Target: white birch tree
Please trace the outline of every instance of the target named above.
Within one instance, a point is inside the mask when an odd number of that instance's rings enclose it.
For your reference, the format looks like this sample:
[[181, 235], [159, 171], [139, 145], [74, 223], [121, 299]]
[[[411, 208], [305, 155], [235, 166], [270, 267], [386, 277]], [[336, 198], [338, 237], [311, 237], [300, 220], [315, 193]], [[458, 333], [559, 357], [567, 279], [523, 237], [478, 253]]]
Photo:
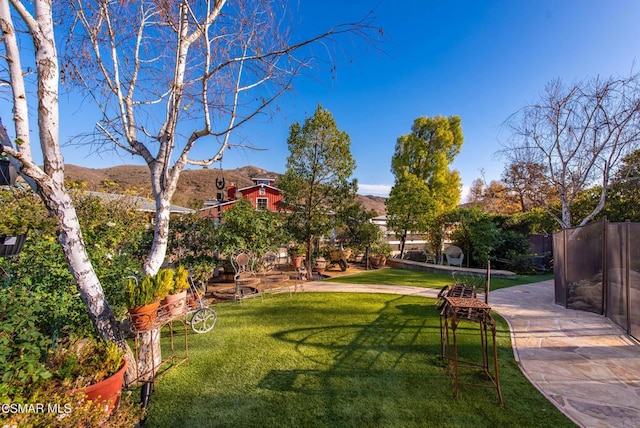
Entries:
[[[312, 52], [305, 49], [315, 42], [328, 41], [340, 34], [360, 34], [366, 37], [371, 28], [368, 18], [360, 22], [338, 26], [309, 40], [294, 42], [287, 25], [288, 5], [274, 0], [245, 1], [210, 0], [206, 1], [131, 1], [127, 2], [72, 0], [75, 17], [65, 76], [82, 84], [97, 102], [103, 115], [92, 138], [98, 150], [115, 147], [142, 158], [150, 169], [152, 193], [156, 203], [154, 241], [144, 266], [145, 274], [155, 274], [163, 263], [167, 246], [170, 205], [180, 174], [187, 165], [207, 166], [222, 159], [225, 150], [232, 145], [231, 132], [270, 108], [276, 99], [291, 87], [293, 78], [312, 66]], [[204, 157], [198, 158], [191, 155], [195, 146], [200, 146]]]
[[[291, 33], [292, 14], [287, 2], [268, 0], [249, 1], [203, 0], [151, 0], [145, 1], [67, 0], [57, 9], [66, 15], [59, 17], [66, 54], [60, 70], [58, 64], [50, 0], [35, 0], [36, 19], [30, 18], [22, 1], [10, 0], [11, 5], [25, 21], [36, 46], [37, 77], [44, 83], [38, 86], [40, 139], [45, 157], [45, 168], [41, 174], [27, 153], [28, 126], [24, 126], [28, 110], [20, 104], [28, 98], [19, 94], [19, 82], [25, 70], [19, 69], [9, 78], [15, 93], [13, 101], [21, 116], [15, 116], [17, 149], [5, 150], [19, 165], [21, 173], [34, 179], [45, 202], [58, 201], [67, 211], [58, 213], [61, 222], [74, 222], [75, 234], [60, 238], [66, 253], [76, 263], [83, 262], [75, 276], [81, 289], [100, 287], [97, 278], [89, 280], [86, 271], [90, 268], [75, 215], [71, 216], [72, 206], [63, 186], [63, 166], [58, 137], [57, 88], [59, 71], [61, 81], [79, 83], [99, 107], [102, 116], [89, 139], [97, 152], [114, 149], [142, 158], [150, 170], [152, 192], [156, 205], [153, 245], [143, 267], [144, 274], [156, 274], [165, 259], [168, 239], [170, 204], [181, 173], [187, 165], [208, 166], [221, 159], [226, 149], [232, 146], [231, 133], [260, 114], [269, 113], [278, 97], [291, 88], [294, 77], [313, 68], [317, 56], [310, 47], [317, 45], [327, 54], [338, 35], [354, 35], [368, 40], [383, 33], [371, 25], [372, 14], [355, 23], [339, 25], [308, 39], [296, 41]], [[141, 356], [141, 372], [146, 373], [151, 364], [149, 344], [155, 342], [155, 356], [160, 359], [159, 342], [148, 335]], [[1, 0], [7, 22], [12, 22], [7, 0]], [[12, 45], [5, 40], [8, 62], [13, 64]], [[201, 147], [200, 157], [192, 156], [195, 146]], [[15, 43], [15, 57], [21, 54]]]
[[[51, 1], [41, 0], [26, 3], [18, 0], [0, 0], [0, 27], [4, 49], [2, 57], [8, 77], [1, 82], [10, 88], [10, 97], [13, 106], [13, 121], [15, 136], [13, 142], [0, 117], [0, 139], [3, 153], [9, 156], [12, 163], [20, 173], [40, 196], [50, 213], [55, 217], [58, 228], [58, 241], [61, 246], [70, 271], [76, 282], [80, 296], [85, 304], [98, 335], [103, 338], [117, 343], [125, 351], [129, 364], [128, 380], [132, 378], [135, 367], [133, 355], [127, 345], [88, 256], [77, 215], [69, 193], [64, 184], [64, 163], [60, 148], [59, 133], [58, 84], [59, 76], [58, 55], [54, 33], [54, 25]], [[23, 55], [28, 58], [29, 64], [35, 64], [34, 75], [37, 87], [37, 105], [30, 107], [25, 76], [30, 75], [28, 66], [22, 64]], [[14, 24], [14, 16], [27, 31], [22, 33], [22, 46], [28, 42], [24, 37], [31, 38], [33, 50], [20, 47], [19, 37]], [[43, 167], [39, 166], [34, 160], [31, 149], [39, 142], [43, 158]], [[37, 112], [37, 132], [33, 136], [30, 130], [30, 113]], [[29, 58], [25, 52], [33, 53]]]
[[[608, 188], [616, 165], [625, 156], [637, 148], [640, 141], [640, 75], [635, 74], [628, 77], [595, 78], [565, 86], [559, 79], [548, 83], [538, 103], [527, 106], [514, 115], [508, 123], [511, 133], [510, 139], [504, 146], [502, 152], [510, 164], [520, 164], [537, 165], [545, 186], [554, 190], [537, 196], [544, 198], [541, 203], [562, 228], [585, 225], [604, 208]], [[594, 209], [583, 218], [576, 220], [571, 218], [571, 207], [581, 191], [593, 185], [599, 185], [601, 190], [598, 202]], [[553, 209], [558, 198], [560, 202], [560, 213]]]

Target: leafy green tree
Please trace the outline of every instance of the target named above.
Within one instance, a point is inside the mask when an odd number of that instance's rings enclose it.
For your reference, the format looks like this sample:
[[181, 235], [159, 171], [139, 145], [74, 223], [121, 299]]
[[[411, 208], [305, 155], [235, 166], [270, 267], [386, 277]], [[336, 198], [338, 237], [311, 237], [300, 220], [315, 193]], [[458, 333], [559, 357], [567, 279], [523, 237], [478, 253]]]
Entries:
[[229, 255], [237, 249], [245, 249], [253, 251], [259, 254], [263, 254], [268, 250], [280, 246], [289, 240], [282, 226], [281, 216], [276, 213], [264, 210], [256, 210], [247, 200], [241, 199], [235, 203], [234, 207], [224, 213], [222, 221], [216, 231], [216, 247], [225, 255]]
[[[628, 220], [633, 221], [640, 221], [640, 150], [635, 150], [623, 158], [620, 165], [613, 176], [613, 181], [607, 190], [604, 208], [599, 214], [593, 217], [594, 221], [606, 216], [609, 221], [620, 222]], [[585, 189], [578, 193], [571, 208], [572, 217], [580, 218], [585, 216], [595, 208], [599, 202], [602, 191], [602, 186], [596, 185]]]
[[363, 251], [375, 242], [382, 240], [382, 232], [379, 226], [374, 224], [370, 221], [376, 214], [375, 212], [366, 210], [362, 204], [355, 202], [350, 205], [343, 211], [339, 214], [342, 226], [338, 236], [341, 241], [346, 244], [359, 250]]
[[494, 251], [501, 243], [501, 239], [500, 232], [489, 214], [477, 207], [472, 207], [467, 209], [463, 208], [457, 210], [454, 215], [457, 220], [457, 226], [452, 234], [452, 240], [465, 251], [466, 257], [467, 267], [469, 267], [471, 259], [481, 266], [486, 266], [486, 263]]
[[458, 171], [448, 169], [455, 157], [460, 151], [463, 140], [461, 120], [458, 116], [438, 117], [420, 117], [414, 121], [411, 133], [398, 138], [392, 160], [392, 171], [396, 178], [387, 203], [388, 225], [401, 239], [401, 255], [404, 250], [404, 244], [408, 232], [421, 233], [427, 232], [430, 226], [437, 227], [440, 223], [435, 221], [439, 215], [457, 206], [460, 196], [460, 179]]
[[623, 221], [628, 220], [640, 222], [640, 150], [636, 150], [631, 153], [622, 159], [622, 163], [616, 172], [614, 178], [614, 182], [608, 190], [605, 209], [607, 217], [613, 221]]
[[291, 124], [288, 146], [290, 154], [287, 160], [286, 171], [279, 182], [279, 187], [284, 191], [283, 208], [291, 213], [287, 217], [288, 228], [296, 240], [306, 244], [307, 267], [311, 266], [312, 247], [314, 240], [328, 233], [337, 223], [339, 213], [353, 200], [358, 185], [355, 179], [348, 181], [356, 166], [350, 150], [350, 136], [345, 132], [339, 130], [333, 116], [319, 104], [314, 115], [306, 119], [303, 125], [297, 123]]
[[429, 188], [425, 182], [412, 174], [408, 174], [397, 179], [395, 184], [391, 189], [387, 203], [388, 227], [395, 232], [401, 241], [400, 253], [403, 254], [407, 235], [411, 232], [418, 233], [427, 231], [431, 222], [437, 217], [437, 210]]

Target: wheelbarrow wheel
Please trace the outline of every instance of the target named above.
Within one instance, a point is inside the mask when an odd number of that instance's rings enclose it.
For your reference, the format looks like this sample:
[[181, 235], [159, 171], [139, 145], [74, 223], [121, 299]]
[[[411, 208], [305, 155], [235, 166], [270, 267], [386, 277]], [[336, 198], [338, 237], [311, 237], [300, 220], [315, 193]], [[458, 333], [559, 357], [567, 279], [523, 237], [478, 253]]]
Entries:
[[342, 259], [341, 258], [338, 262], [338, 263], [342, 272], [346, 271], [348, 266], [346, 261]]
[[192, 330], [197, 333], [205, 333], [213, 329], [216, 323], [217, 319], [217, 315], [213, 309], [207, 307], [196, 310], [192, 317], [190, 322]]

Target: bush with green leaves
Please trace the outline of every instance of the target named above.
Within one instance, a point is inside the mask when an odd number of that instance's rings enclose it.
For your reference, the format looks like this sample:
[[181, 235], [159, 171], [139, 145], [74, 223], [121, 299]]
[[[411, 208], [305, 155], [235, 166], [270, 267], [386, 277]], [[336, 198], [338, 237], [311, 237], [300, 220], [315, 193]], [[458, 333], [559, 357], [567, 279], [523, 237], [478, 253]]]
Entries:
[[[28, 287], [31, 293], [38, 298], [42, 309], [37, 326], [44, 335], [54, 338], [74, 334], [80, 336], [92, 336], [94, 329], [87, 314], [86, 308], [79, 296], [75, 281], [71, 275], [56, 237], [55, 225], [47, 216], [41, 201], [28, 192], [18, 192], [14, 193], [0, 192], [7, 209], [0, 212], [0, 224], [11, 230], [30, 230], [22, 252], [18, 257], [0, 258], [0, 266], [11, 273], [10, 285]], [[148, 241], [147, 219], [143, 213], [137, 212], [135, 208], [121, 201], [106, 201], [98, 197], [78, 194], [74, 196], [76, 210], [80, 220], [88, 253], [109, 303], [117, 317], [123, 317], [126, 311], [122, 288], [123, 278], [133, 275], [139, 275], [142, 257], [146, 252]], [[13, 216], [23, 216], [19, 222]]]
[[154, 303], [156, 300], [155, 282], [151, 276], [145, 276], [139, 282], [134, 278], [127, 278], [124, 292], [126, 305], [129, 308], [136, 308]]
[[465, 261], [471, 266], [485, 267], [488, 259], [494, 257], [495, 249], [501, 244], [501, 236], [500, 231], [492, 219], [490, 214], [478, 207], [472, 207], [470, 208], [460, 208], [451, 214], [451, 219], [455, 221], [456, 225], [455, 229], [451, 235], [453, 242], [463, 250], [465, 254]]
[[42, 314], [43, 308], [39, 297], [31, 292], [28, 288], [18, 285], [0, 289], [0, 403], [25, 403], [30, 397], [29, 389], [34, 385], [45, 379], [50, 379], [51, 373], [42, 365], [47, 349], [53, 342], [39, 330], [39, 318]]
[[[171, 268], [165, 268], [159, 270], [156, 275], [145, 275], [139, 282], [135, 277], [130, 277], [126, 279], [124, 294], [127, 308], [134, 308], [151, 304], [164, 298], [175, 290], [175, 270]], [[182, 268], [181, 271], [183, 276], [186, 269]]]
[[2, 209], [0, 213], [0, 235], [15, 235], [25, 233], [31, 230], [54, 230], [55, 224], [54, 220], [47, 214], [46, 208], [39, 197], [31, 191], [27, 189], [10, 188], [12, 190], [6, 190], [0, 189], [0, 205]]
[[160, 269], [157, 274], [152, 277], [155, 284], [155, 289], [156, 297], [159, 301], [163, 299], [174, 289], [175, 283], [175, 270], [170, 268], [166, 268], [164, 269]]
[[216, 229], [212, 219], [199, 217], [196, 213], [172, 218], [170, 228], [167, 255], [170, 261], [180, 264], [185, 264], [190, 267], [192, 266], [186, 261], [202, 260], [208, 258], [213, 261], [216, 245]]

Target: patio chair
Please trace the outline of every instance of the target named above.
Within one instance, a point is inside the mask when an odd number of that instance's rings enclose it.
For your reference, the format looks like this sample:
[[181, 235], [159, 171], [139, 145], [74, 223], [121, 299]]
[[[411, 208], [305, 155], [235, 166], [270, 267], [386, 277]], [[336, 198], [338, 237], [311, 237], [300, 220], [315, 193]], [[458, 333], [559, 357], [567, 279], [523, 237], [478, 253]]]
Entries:
[[259, 285], [261, 281], [256, 274], [257, 260], [253, 252], [246, 250], [239, 250], [231, 257], [231, 262], [235, 270], [234, 281], [235, 286], [234, 293], [235, 300], [240, 301], [245, 297], [249, 295], [254, 295], [260, 293]]
[[448, 265], [462, 267], [462, 263], [464, 258], [464, 254], [460, 248], [456, 246], [448, 246], [444, 251], [447, 261]]
[[[275, 251], [267, 251], [262, 259], [262, 280], [263, 286], [261, 295], [262, 295], [263, 300], [267, 292], [268, 292], [275, 288], [278, 288], [278, 284], [286, 281], [289, 279], [289, 275], [283, 273], [282, 266], [279, 262], [280, 257]], [[272, 273], [278, 268], [280, 268], [278, 273]], [[291, 290], [288, 291], [291, 297]]]

